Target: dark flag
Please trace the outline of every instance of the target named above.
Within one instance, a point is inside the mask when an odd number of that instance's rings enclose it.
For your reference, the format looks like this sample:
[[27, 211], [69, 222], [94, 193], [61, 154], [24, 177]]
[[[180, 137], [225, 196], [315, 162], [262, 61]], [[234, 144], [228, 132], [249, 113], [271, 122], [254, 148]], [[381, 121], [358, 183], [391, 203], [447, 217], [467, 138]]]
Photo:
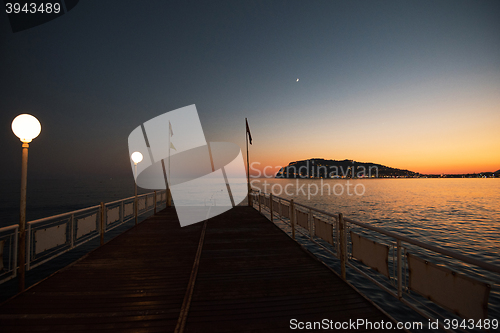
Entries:
[[247, 118], [246, 121], [246, 131], [248, 134], [249, 139], [249, 143], [252, 144], [252, 138], [248, 123]]
[[250, 178], [249, 169], [249, 156], [248, 141], [249, 141], [251, 145], [252, 143], [252, 138], [248, 123], [247, 118], [245, 118], [246, 126], [246, 132], [248, 135], [248, 140], [247, 139], [246, 141], [247, 161], [247, 187], [248, 193], [247, 191], [248, 199], [248, 206], [253, 206], [251, 192]]

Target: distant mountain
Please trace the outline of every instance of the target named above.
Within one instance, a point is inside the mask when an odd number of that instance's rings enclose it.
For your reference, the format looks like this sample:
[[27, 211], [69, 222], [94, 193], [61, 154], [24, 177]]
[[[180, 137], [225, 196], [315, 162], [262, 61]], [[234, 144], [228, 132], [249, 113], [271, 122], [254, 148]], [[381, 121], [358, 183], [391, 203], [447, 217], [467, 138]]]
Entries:
[[379, 164], [368, 162], [359, 162], [351, 160], [327, 160], [319, 158], [290, 162], [288, 166], [281, 168], [275, 177], [278, 178], [377, 178], [410, 177], [417, 177], [421, 174], [414, 172], [390, 167]]

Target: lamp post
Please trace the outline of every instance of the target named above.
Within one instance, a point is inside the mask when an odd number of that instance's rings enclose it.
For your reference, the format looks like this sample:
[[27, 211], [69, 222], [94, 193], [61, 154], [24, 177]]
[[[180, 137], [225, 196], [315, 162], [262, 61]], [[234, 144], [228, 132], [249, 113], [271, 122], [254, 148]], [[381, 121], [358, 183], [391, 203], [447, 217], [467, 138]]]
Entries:
[[25, 257], [26, 245], [25, 241], [26, 235], [25, 229], [26, 221], [26, 199], [27, 177], [28, 148], [31, 141], [41, 133], [41, 124], [34, 116], [27, 114], [20, 114], [12, 122], [12, 130], [22, 143], [22, 158], [21, 181], [20, 213], [19, 228], [18, 257], [19, 292], [23, 292], [25, 288]]
[[135, 209], [135, 223], [137, 226], [138, 220], [138, 210], [137, 191], [137, 164], [143, 160], [143, 155], [139, 152], [136, 152], [132, 153], [131, 158], [134, 163], [134, 169], [135, 197], [135, 203], [134, 205]]

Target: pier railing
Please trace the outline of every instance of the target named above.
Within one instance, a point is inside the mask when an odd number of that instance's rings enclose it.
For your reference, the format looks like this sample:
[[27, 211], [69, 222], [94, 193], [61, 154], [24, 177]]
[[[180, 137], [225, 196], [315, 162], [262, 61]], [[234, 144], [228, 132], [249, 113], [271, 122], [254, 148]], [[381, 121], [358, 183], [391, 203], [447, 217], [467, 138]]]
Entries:
[[[123, 224], [136, 218], [136, 211], [138, 216], [157, 210], [166, 206], [166, 191], [156, 191], [137, 196], [137, 203], [135, 196], [86, 208], [31, 221], [26, 224], [26, 270], [32, 269], [100, 236], [100, 244], [104, 244], [104, 234]], [[18, 225], [0, 228], [0, 284], [17, 276], [18, 230]]]
[[[485, 329], [500, 327], [499, 318], [489, 318], [488, 311], [494, 301], [495, 312], [500, 313], [500, 294], [498, 288], [500, 284], [500, 267], [450, 250], [410, 238], [406, 236], [345, 217], [342, 213], [333, 213], [298, 203], [292, 200], [257, 191], [252, 191], [252, 199], [253, 207], [263, 213], [269, 214], [271, 221], [280, 220], [289, 226], [289, 231], [293, 239], [310, 241], [340, 261], [340, 276], [347, 281], [347, 267], [351, 268], [424, 317], [433, 320], [440, 318], [439, 324], [444, 330], [465, 328], [478, 328], [477, 323]], [[448, 311], [455, 320], [443, 316], [443, 309]], [[449, 320], [448, 326], [445, 319]]]

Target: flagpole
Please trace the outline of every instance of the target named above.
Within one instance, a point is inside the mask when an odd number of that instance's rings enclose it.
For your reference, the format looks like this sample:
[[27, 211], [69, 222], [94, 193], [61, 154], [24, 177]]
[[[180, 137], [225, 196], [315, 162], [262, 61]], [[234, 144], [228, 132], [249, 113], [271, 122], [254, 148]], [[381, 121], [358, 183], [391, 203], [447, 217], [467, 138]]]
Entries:
[[247, 159], [247, 182], [248, 200], [248, 206], [252, 206], [251, 201], [250, 187], [249, 174], [249, 157], [248, 138], [248, 134], [247, 127], [248, 125], [247, 118], [245, 118], [246, 125], [245, 132], [246, 141]]
[[168, 158], [168, 171], [167, 194], [167, 207], [171, 207], [171, 194], [169, 186], [170, 178], [170, 150], [171, 146], [170, 142], [171, 132], [171, 125], [169, 120], [168, 137], [168, 153], [169, 151]]

